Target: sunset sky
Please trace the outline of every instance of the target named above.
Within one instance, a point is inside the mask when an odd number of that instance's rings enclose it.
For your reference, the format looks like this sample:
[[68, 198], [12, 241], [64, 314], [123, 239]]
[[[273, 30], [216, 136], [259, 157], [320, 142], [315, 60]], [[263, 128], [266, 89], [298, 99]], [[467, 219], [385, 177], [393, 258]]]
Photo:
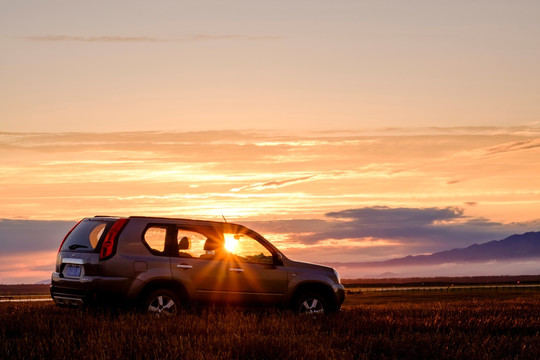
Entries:
[[510, 234], [540, 230], [540, 66], [540, 3], [536, 1], [226, 1], [87, 1], [0, 1], [0, 199], [0, 259], [0, 283], [33, 282], [49, 278], [62, 235], [81, 217], [97, 215], [156, 215], [233, 221], [247, 225], [265, 235], [293, 259], [321, 262], [377, 261], [413, 254], [425, 254], [502, 238]]

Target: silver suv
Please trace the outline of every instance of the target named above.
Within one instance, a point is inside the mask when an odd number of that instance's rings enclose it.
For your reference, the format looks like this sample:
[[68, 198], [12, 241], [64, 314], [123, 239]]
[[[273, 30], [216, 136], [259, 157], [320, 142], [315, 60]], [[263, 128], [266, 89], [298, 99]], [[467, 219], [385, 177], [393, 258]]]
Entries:
[[214, 304], [271, 305], [289, 307], [299, 312], [327, 313], [338, 311], [344, 300], [344, 288], [336, 271], [328, 267], [290, 260], [268, 241], [254, 231], [240, 225], [225, 222], [149, 217], [133, 217], [125, 218], [98, 216], [81, 220], [65, 237], [58, 252], [55, 272], [52, 272], [51, 295], [57, 305], [79, 305], [101, 299], [115, 299], [138, 302], [145, 310], [159, 314], [176, 313], [181, 306], [192, 304]]

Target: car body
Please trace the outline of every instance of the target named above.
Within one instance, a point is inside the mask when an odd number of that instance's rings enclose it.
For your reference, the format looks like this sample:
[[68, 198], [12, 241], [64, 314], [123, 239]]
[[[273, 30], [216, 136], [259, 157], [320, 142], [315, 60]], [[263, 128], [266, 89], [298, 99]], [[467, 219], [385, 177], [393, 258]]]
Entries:
[[175, 312], [182, 306], [190, 304], [217, 304], [268, 305], [292, 308], [300, 312], [333, 312], [339, 310], [344, 299], [344, 288], [335, 269], [323, 266], [290, 260], [265, 238], [245, 226], [230, 223], [199, 220], [133, 216], [128, 218], [122, 217], [96, 216], [82, 219], [65, 237], [58, 252], [55, 272], [52, 273], [51, 296], [58, 305], [79, 305], [102, 299], [111, 299], [134, 302], [142, 305], [144, 309], [157, 314]]

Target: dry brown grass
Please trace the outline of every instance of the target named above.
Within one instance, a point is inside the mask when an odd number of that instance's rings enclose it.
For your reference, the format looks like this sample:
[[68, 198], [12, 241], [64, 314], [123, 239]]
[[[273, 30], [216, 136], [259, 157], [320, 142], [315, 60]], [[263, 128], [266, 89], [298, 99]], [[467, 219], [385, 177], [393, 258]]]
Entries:
[[0, 303], [0, 358], [93, 359], [129, 358], [136, 359], [156, 358], [169, 359], [427, 359], [540, 359], [540, 294], [536, 292], [480, 295], [461, 298], [415, 294], [408, 297], [371, 294], [349, 296], [342, 312], [333, 316], [319, 317], [299, 316], [286, 311], [260, 311], [223, 308], [184, 312], [174, 318], [155, 318], [128, 310], [99, 308], [81, 309], [59, 308], [50, 303]]

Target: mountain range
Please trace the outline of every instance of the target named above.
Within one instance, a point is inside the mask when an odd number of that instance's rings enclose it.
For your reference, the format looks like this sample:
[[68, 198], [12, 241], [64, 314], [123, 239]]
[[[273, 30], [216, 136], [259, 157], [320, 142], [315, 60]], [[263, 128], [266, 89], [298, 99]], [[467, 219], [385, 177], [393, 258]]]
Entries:
[[414, 256], [410, 255], [405, 257], [392, 259], [384, 261], [368, 262], [336, 263], [331, 263], [332, 266], [402, 266], [425, 265], [435, 265], [449, 263], [466, 263], [496, 261], [503, 261], [523, 259], [540, 258], [540, 232], [528, 232], [523, 234], [518, 234], [512, 235], [502, 240], [496, 240], [480, 244], [474, 244], [465, 248], [458, 248], [434, 253], [430, 255], [418, 255]]

